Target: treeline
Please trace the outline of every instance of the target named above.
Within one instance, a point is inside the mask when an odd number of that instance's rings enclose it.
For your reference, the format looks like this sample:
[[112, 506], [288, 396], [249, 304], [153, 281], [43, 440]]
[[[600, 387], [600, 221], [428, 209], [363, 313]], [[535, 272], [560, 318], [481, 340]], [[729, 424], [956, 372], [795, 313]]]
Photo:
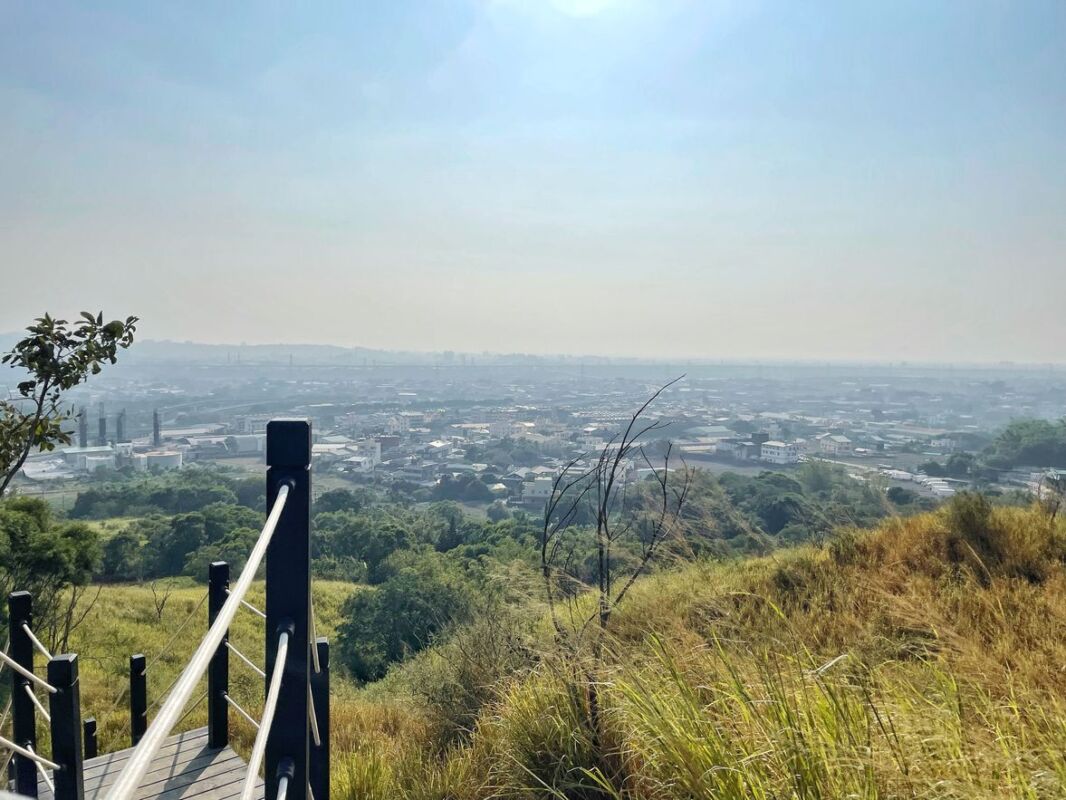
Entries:
[[[500, 573], [513, 576], [503, 594], [516, 589], [521, 575], [535, 588], [542, 521], [541, 516], [493, 503], [488, 519], [475, 518], [451, 500], [424, 504], [398, 503], [368, 488], [329, 490], [314, 500], [312, 567], [315, 576], [364, 584], [349, 600], [339, 640], [339, 657], [355, 677], [366, 682], [382, 677], [392, 665], [426, 646], [450, 626], [467, 619], [491, 597], [500, 595]], [[80, 494], [70, 515], [77, 518], [135, 517], [105, 541], [87, 524], [58, 519], [24, 499], [0, 505], [0, 561], [11, 583], [56, 552], [80, 554], [75, 569], [63, 572], [72, 580], [137, 581], [184, 575], [203, 581], [210, 561], [222, 559], [241, 569], [264, 521], [263, 481], [259, 478], [241, 479], [214, 469], [198, 468], [93, 486]], [[753, 476], [694, 471], [678, 534], [667, 546], [672, 559], [703, 557], [732, 558], [826, 537], [838, 526], [866, 526], [888, 514], [920, 510], [930, 504], [914, 495], [855, 480], [838, 467], [814, 461], [790, 473], [766, 472]], [[595, 581], [597, 570], [593, 509], [580, 509], [566, 545], [574, 592]], [[657, 483], [637, 479], [627, 490], [623, 519], [639, 532], [658, 507]], [[612, 550], [611, 559], [621, 573], [640, 560], [640, 538]], [[51, 543], [37, 551], [23, 549], [27, 539]], [[520, 602], [520, 592], [506, 602]]]
[[929, 475], [970, 480], [980, 485], [994, 482], [999, 478], [1001, 471], [1022, 467], [1066, 469], [1066, 419], [1055, 421], [1032, 419], [1022, 419], [1011, 422], [977, 453], [963, 452], [953, 454], [943, 461], [931, 460], [919, 465], [919, 469]]
[[69, 516], [78, 519], [104, 519], [120, 516], [143, 516], [151, 514], [174, 514], [198, 511], [214, 503], [233, 504], [261, 510], [265, 503], [265, 481], [259, 477], [237, 478], [215, 469], [194, 466], [178, 471], [133, 477], [89, 488], [78, 494]]
[[1022, 466], [1061, 468], [1066, 469], [1066, 419], [1053, 422], [1045, 420], [1027, 419], [1013, 421], [997, 435], [993, 442], [982, 455], [982, 460], [992, 467], [1006, 469]]

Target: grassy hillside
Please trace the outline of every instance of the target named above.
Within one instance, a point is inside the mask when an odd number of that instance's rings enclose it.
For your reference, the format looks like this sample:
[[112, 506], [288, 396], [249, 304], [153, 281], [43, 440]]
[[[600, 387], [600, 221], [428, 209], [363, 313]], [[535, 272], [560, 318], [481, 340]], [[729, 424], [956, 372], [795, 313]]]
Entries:
[[[612, 621], [603, 651], [560, 648], [542, 606], [487, 607], [483, 614], [364, 689], [335, 677], [332, 704], [335, 797], [344, 798], [451, 798], [465, 800], [511, 797], [626, 798], [1056, 798], [1066, 796], [1066, 525], [1041, 509], [993, 508], [979, 499], [963, 497], [936, 513], [887, 521], [873, 531], [845, 531], [824, 547], [804, 547], [744, 561], [694, 563], [642, 579]], [[181, 583], [158, 616], [148, 586], [107, 586], [72, 642], [82, 661], [84, 711], [100, 720], [103, 750], [128, 744], [127, 659], [133, 651], [149, 655], [149, 702], [160, 699], [206, 629], [205, 587]], [[321, 633], [333, 634], [353, 583], [316, 581], [316, 609]], [[232, 659], [233, 695], [255, 714], [262, 705], [262, 680]], [[234, 643], [260, 663], [263, 645], [260, 619], [242, 612], [233, 630]], [[516, 562], [500, 580], [535, 597], [538, 581]], [[238, 750], [249, 748], [253, 731], [234, 715], [231, 724]], [[204, 702], [194, 705], [181, 728], [206, 724]], [[261, 583], [252, 590], [253, 603], [263, 603]]]
[[[1049, 798], [1066, 796], [1066, 572], [1063, 561], [1066, 526], [1039, 509], [995, 508], [966, 496], [939, 513], [887, 522], [872, 532], [848, 532], [823, 549], [801, 548], [772, 557], [729, 564], [699, 564], [642, 580], [615, 621], [604, 655], [559, 652], [541, 621], [523, 625], [506, 616], [481, 619], [472, 629], [410, 662], [377, 687], [346, 700], [334, 715], [337, 796], [356, 798], [624, 797], [639, 798]], [[596, 719], [590, 710], [590, 686], [595, 686]]]
[[[148, 683], [149, 719], [165, 693], [187, 662], [207, 629], [206, 587], [178, 578], [160, 614], [148, 585], [106, 585], [72, 638], [71, 650], [79, 654], [83, 715], [97, 717], [101, 753], [129, 746], [128, 661], [130, 654], [143, 653], [148, 657]], [[340, 605], [357, 587], [343, 582], [315, 581], [315, 610], [319, 635], [332, 636], [339, 619]], [[263, 620], [246, 610], [241, 610], [231, 630], [231, 642], [260, 666], [264, 665]], [[239, 661], [231, 657], [231, 695], [256, 717], [263, 701], [263, 680]], [[231, 727], [238, 747], [249, 747], [255, 732], [235, 714], [231, 714]], [[192, 705], [179, 730], [206, 725], [206, 701]], [[250, 588], [248, 600], [261, 609], [265, 601], [261, 580]], [[161, 600], [167, 581], [156, 583], [157, 595]], [[206, 689], [206, 682], [193, 696], [195, 701]], [[85, 608], [91, 600], [95, 590], [86, 593]]]

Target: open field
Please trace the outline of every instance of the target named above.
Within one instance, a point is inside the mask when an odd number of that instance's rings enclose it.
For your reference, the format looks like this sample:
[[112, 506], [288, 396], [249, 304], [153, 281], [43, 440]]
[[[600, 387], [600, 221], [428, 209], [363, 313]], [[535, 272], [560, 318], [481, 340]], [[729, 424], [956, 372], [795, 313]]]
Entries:
[[[94, 716], [98, 720], [100, 752], [107, 752], [129, 746], [128, 676], [130, 655], [143, 652], [148, 658], [147, 675], [149, 718], [207, 630], [206, 587], [185, 579], [156, 581], [154, 598], [150, 585], [104, 585], [81, 625], [73, 632], [69, 649], [79, 655], [83, 716]], [[339, 619], [342, 603], [358, 587], [344, 582], [316, 581], [314, 586], [317, 634], [332, 637]], [[230, 695], [255, 717], [262, 706], [264, 681], [237, 658], [230, 657]], [[230, 630], [230, 641], [262, 668], [264, 657], [263, 619], [242, 608]], [[235, 713], [231, 713], [231, 728], [237, 749], [247, 752], [255, 732]], [[206, 702], [202, 700], [189, 707], [188, 715], [177, 730], [185, 730], [206, 724]], [[265, 600], [262, 580], [256, 582], [249, 591], [248, 602], [263, 609]], [[87, 592], [81, 607], [87, 610], [95, 595], [95, 589]], [[173, 587], [161, 610], [156, 609], [169, 585]], [[206, 679], [192, 698], [199, 698], [206, 690]]]

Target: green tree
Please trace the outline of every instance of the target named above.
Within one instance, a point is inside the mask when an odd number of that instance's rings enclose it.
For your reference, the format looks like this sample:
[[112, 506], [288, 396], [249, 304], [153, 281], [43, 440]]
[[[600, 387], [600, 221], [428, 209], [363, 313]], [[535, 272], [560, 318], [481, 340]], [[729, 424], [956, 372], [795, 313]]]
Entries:
[[144, 577], [143, 540], [129, 525], [106, 542], [103, 547], [103, 556], [99, 575], [103, 580], [117, 581], [121, 580], [139, 581]]
[[264, 521], [262, 510], [253, 510], [241, 505], [225, 503], [212, 503], [202, 508], [200, 512], [204, 519], [204, 535], [207, 543], [215, 543], [226, 537], [231, 531], [241, 528], [262, 528]]
[[954, 453], [948, 459], [945, 465], [945, 471], [950, 476], [958, 478], [964, 478], [970, 476], [976, 465], [976, 457], [969, 453]]
[[1026, 419], [1011, 422], [996, 438], [985, 454], [989, 464], [995, 467], [1008, 468], [1023, 466], [1066, 468], [1066, 418], [1055, 423], [1044, 420]]
[[38, 635], [65, 649], [69, 635], [77, 623], [73, 613], [79, 597], [79, 588], [88, 584], [99, 563], [101, 552], [98, 533], [84, 523], [63, 522], [56, 519], [47, 503], [40, 499], [20, 497], [0, 503], [0, 589], [5, 595], [16, 590], [29, 591], [34, 596]]
[[512, 518], [510, 512], [504, 502], [500, 500], [495, 500], [486, 510], [487, 516], [490, 521], [495, 523]]
[[225, 561], [230, 564], [234, 574], [238, 574], [243, 568], [248, 556], [259, 537], [260, 530], [256, 528], [238, 527], [229, 530], [220, 538], [202, 546], [188, 554], [182, 571], [186, 575], [202, 582], [207, 581], [209, 564], [215, 561]]
[[151, 573], [153, 577], [171, 576], [182, 574], [187, 557], [205, 543], [205, 519], [203, 514], [195, 512], [175, 516], [166, 527], [162, 529], [148, 542], [152, 560]]
[[919, 495], [914, 491], [898, 486], [892, 486], [887, 489], [886, 494], [887, 498], [895, 505], [908, 505], [914, 503], [919, 499]]
[[390, 576], [380, 586], [354, 593], [342, 610], [346, 621], [338, 628], [340, 658], [359, 681], [374, 681], [384, 676], [389, 666], [426, 647], [449, 625], [466, 618], [472, 600], [472, 589], [459, 570], [444, 556], [431, 551], [418, 554], [410, 553], [393, 566]]
[[81, 320], [71, 323], [44, 315], [26, 330], [30, 334], [19, 341], [0, 361], [24, 372], [27, 378], [17, 384], [18, 399], [0, 401], [0, 498], [34, 449], [50, 451], [58, 444], [70, 444], [70, 434], [63, 430], [63, 423], [72, 417], [72, 410], [61, 405], [63, 393], [85, 381], [90, 374], [99, 374], [104, 363], [116, 363], [118, 350], [132, 345], [137, 318], [130, 316], [124, 322], [117, 320], [105, 323], [102, 313], [95, 316], [83, 311]]
[[363, 507], [363, 500], [354, 492], [347, 489], [340, 488], [327, 491], [315, 499], [315, 508], [317, 513], [325, 513], [337, 511], [349, 511], [358, 512]]

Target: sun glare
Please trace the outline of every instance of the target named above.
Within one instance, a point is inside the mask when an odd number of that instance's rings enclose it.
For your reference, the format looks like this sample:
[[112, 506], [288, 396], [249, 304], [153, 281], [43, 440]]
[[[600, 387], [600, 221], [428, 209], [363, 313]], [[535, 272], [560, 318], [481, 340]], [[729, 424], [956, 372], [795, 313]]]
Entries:
[[594, 16], [604, 11], [616, 2], [616, 0], [551, 0], [552, 5], [558, 10], [570, 16], [585, 17], [589, 17]]

